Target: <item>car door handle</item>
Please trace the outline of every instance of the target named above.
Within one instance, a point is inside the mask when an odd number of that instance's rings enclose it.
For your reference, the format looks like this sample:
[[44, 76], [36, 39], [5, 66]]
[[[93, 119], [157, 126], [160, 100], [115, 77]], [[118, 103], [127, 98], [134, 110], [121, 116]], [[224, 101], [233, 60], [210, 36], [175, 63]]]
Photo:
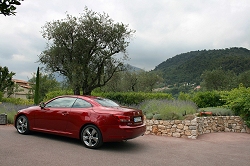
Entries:
[[63, 114], [62, 115], [66, 116], [66, 115], [70, 114], [66, 111], [61, 113]]

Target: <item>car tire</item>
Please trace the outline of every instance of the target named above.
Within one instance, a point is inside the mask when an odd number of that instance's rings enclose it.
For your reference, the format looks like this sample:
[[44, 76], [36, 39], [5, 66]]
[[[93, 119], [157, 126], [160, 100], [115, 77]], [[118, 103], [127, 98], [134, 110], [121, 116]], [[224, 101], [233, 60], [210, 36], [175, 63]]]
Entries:
[[18, 117], [16, 121], [16, 128], [18, 132], [18, 133], [23, 134], [28, 134], [29, 132], [29, 123], [28, 118], [24, 115], [22, 115]]
[[100, 131], [96, 126], [92, 125], [88, 125], [84, 127], [81, 132], [81, 140], [85, 147], [93, 149], [95, 149], [99, 147], [103, 144], [102, 135]]

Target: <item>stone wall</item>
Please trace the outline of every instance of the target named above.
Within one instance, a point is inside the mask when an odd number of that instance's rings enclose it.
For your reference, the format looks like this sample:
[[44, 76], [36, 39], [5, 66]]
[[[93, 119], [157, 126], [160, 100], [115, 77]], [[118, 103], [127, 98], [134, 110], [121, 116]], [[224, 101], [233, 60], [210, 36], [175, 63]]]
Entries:
[[193, 139], [195, 139], [200, 135], [205, 133], [220, 132], [239, 132], [243, 133], [247, 132], [247, 127], [239, 116], [210, 116], [208, 117], [197, 117], [192, 120], [146, 120], [146, 125], [147, 127], [146, 134], [160, 135], [180, 138], [181, 137], [185, 137]]

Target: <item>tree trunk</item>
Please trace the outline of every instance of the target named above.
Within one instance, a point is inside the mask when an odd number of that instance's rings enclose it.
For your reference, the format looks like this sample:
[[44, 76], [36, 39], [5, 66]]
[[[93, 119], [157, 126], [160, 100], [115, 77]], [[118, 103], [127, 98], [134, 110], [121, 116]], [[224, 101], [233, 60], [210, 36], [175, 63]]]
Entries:
[[83, 95], [91, 95], [92, 90], [88, 89], [90, 88], [84, 88], [83, 86], [82, 91], [83, 89]]
[[34, 104], [37, 105], [39, 104], [39, 83], [40, 85], [39, 76], [40, 78], [39, 73], [39, 66], [37, 69], [36, 79], [35, 90], [34, 100]]
[[74, 91], [74, 95], [80, 95], [80, 88], [79, 87], [75, 87]]

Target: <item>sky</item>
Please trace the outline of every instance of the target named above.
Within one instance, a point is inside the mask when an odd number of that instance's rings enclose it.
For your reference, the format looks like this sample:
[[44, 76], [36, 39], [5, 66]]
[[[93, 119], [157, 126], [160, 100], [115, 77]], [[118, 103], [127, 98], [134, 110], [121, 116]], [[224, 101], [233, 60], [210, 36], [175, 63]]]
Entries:
[[66, 12], [71, 15], [77, 17], [84, 12], [85, 7], [101, 14], [106, 13], [115, 23], [120, 22], [130, 26], [128, 28], [136, 31], [127, 48], [127, 52], [130, 59], [127, 63], [134, 66], [148, 71], [153, 70], [156, 66], [170, 58], [182, 53], [193, 51], [202, 50], [222, 49], [234, 47], [243, 47], [250, 50], [250, 0], [69, 0], [24, 0], [20, 6], [17, 6], [16, 16], [8, 16], [0, 15], [0, 66], [7, 66], [10, 71], [16, 73], [12, 78], [28, 81], [36, 71], [38, 66], [43, 66], [38, 62], [38, 57], [46, 48], [46, 40], [42, 37], [41, 30], [45, 23], [66, 18]]

